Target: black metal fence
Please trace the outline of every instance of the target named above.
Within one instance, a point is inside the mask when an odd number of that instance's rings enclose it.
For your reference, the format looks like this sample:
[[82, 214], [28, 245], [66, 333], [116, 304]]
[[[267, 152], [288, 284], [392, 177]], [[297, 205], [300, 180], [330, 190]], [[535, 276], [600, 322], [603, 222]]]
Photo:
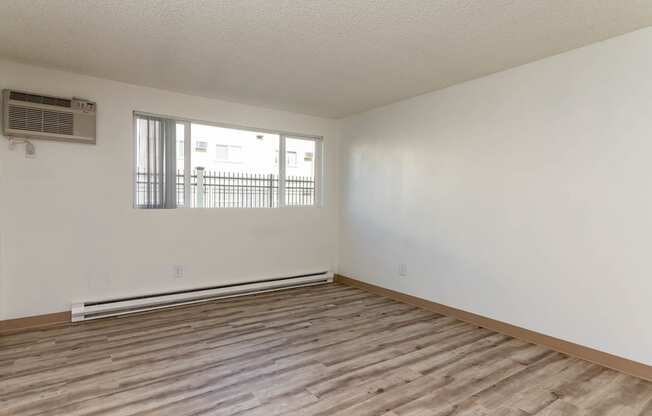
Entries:
[[[278, 175], [270, 174], [253, 174], [249, 173], [200, 171], [194, 170], [190, 176], [190, 207], [219, 208], [250, 208], [277, 207], [279, 199], [279, 180]], [[289, 176], [285, 181], [285, 204], [293, 206], [306, 206], [313, 205], [315, 201], [315, 181], [311, 177]], [[147, 172], [137, 172], [136, 189], [137, 206], [143, 202], [149, 187], [154, 186], [151, 181], [147, 182]], [[185, 207], [185, 186], [183, 172], [177, 172], [176, 179], [176, 191], [177, 207]]]
[[314, 178], [297, 176], [288, 176], [285, 182], [285, 195], [286, 205], [293, 206], [307, 206], [314, 205], [315, 201], [315, 183]]
[[190, 177], [190, 198], [192, 207], [217, 208], [251, 208], [276, 207], [278, 199], [278, 177], [274, 175], [254, 174], [227, 172], [205, 172], [201, 176], [196, 170]]

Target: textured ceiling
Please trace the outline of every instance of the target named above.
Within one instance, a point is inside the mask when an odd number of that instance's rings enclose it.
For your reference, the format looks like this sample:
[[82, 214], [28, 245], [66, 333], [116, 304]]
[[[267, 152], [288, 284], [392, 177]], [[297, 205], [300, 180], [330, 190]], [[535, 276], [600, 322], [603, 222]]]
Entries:
[[341, 117], [525, 63], [647, 26], [652, 25], [652, 0], [236, 0], [207, 1], [189, 0], [1, 0], [0, 5], [0, 56], [19, 61], [122, 81], [203, 96], [328, 117]]

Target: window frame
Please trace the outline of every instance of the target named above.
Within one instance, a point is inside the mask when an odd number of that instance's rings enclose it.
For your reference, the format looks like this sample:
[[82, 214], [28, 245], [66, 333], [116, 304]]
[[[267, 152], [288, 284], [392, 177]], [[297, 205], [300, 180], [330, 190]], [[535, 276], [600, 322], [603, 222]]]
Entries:
[[[132, 112], [133, 134], [133, 154], [132, 167], [133, 177], [132, 182], [133, 190], [132, 195], [134, 208], [143, 208], [137, 206], [137, 173], [136, 169], [137, 153], [137, 123], [138, 117], [154, 117], [171, 120], [184, 125], [184, 206], [173, 209], [262, 209], [289, 208], [322, 208], [324, 203], [323, 192], [324, 158], [324, 145], [323, 136], [271, 129], [208, 121], [183, 117], [158, 114], [136, 110]], [[190, 190], [192, 149], [191, 140], [191, 124], [201, 124], [215, 127], [278, 135], [279, 139], [278, 199], [276, 207], [239, 207], [199, 208], [191, 207], [191, 194]], [[315, 142], [314, 161], [314, 200], [312, 205], [286, 205], [285, 185], [286, 179], [286, 138], [311, 141]]]

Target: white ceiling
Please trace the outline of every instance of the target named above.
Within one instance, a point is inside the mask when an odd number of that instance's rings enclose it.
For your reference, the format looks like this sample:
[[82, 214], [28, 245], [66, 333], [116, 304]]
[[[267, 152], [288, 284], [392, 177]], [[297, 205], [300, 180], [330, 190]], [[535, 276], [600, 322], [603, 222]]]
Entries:
[[634, 30], [652, 24], [652, 0], [213, 0], [2, 0], [0, 4], [0, 56], [24, 62], [122, 81], [203, 96], [328, 117], [341, 117], [525, 63]]

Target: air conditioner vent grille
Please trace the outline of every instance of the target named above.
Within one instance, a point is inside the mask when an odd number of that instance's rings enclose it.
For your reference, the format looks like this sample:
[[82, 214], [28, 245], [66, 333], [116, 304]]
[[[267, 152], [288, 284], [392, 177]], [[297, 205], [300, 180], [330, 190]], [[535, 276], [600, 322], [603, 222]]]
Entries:
[[68, 99], [52, 97], [43, 96], [13, 91], [10, 94], [10, 99], [12, 100], [35, 103], [56, 106], [68, 108], [72, 108], [72, 101]]
[[66, 112], [57, 112], [44, 110], [43, 113], [43, 118], [44, 122], [43, 127], [43, 131], [47, 133], [52, 133], [66, 135], [73, 135], [73, 114]]
[[8, 117], [9, 121], [9, 128], [19, 130], [42, 133], [51, 133], [65, 135], [73, 135], [73, 113], [44, 110], [35, 108], [9, 105]]

